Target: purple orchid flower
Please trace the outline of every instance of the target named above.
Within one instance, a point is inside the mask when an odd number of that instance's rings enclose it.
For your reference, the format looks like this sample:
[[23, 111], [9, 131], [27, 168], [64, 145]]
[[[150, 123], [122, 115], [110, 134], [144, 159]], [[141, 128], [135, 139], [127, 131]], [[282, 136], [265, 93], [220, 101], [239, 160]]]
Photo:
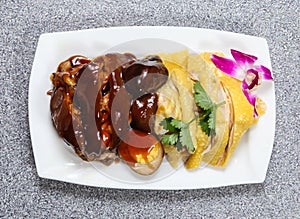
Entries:
[[255, 56], [243, 53], [239, 51], [231, 49], [231, 53], [234, 59], [234, 60], [229, 59], [212, 54], [211, 59], [215, 66], [228, 75], [242, 81], [241, 87], [244, 94], [249, 102], [254, 108], [254, 117], [257, 117], [258, 115], [256, 108], [256, 95], [255, 91], [257, 87], [261, 84], [262, 79], [265, 80], [273, 80], [270, 70], [266, 67], [262, 65], [253, 65], [257, 59]]

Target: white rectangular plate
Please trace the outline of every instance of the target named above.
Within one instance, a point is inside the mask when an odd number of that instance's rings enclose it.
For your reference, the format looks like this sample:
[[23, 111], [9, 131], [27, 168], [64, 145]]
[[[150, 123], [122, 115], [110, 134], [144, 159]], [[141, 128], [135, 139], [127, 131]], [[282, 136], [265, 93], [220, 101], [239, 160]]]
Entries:
[[[121, 163], [112, 165], [108, 167], [95, 163], [91, 164], [80, 159], [58, 136], [51, 122], [49, 104], [50, 97], [45, 94], [52, 87], [49, 78], [50, 74], [55, 71], [58, 64], [72, 55], [79, 54], [91, 57], [102, 55], [108, 51], [129, 52], [139, 55], [145, 55], [158, 52], [172, 52], [180, 49], [181, 44], [198, 53], [205, 51], [221, 52], [230, 58], [230, 49], [235, 49], [258, 57], [260, 63], [271, 69], [271, 65], [268, 47], [266, 40], [262, 38], [227, 32], [205, 29], [181, 27], [116, 27], [57, 33], [49, 33], [41, 35], [38, 44], [31, 74], [29, 89], [29, 120], [32, 144], [38, 175], [41, 177], [79, 184], [101, 187], [132, 189], [159, 189], [163, 190], [180, 189], [193, 189], [225, 186], [238, 184], [259, 183], [264, 181], [273, 146], [275, 127], [275, 92], [274, 83], [269, 83], [261, 88], [259, 95], [266, 103], [268, 108], [266, 114], [261, 117], [260, 121], [245, 134], [228, 165], [225, 169], [218, 169], [210, 167], [201, 168], [193, 171], [188, 171], [182, 167], [173, 171], [165, 160], [155, 175], [145, 177], [139, 176], [131, 171], [127, 166]], [[165, 40], [179, 44], [175, 46], [168, 44]], [[129, 44], [133, 40], [137, 40], [138, 44]], [[151, 39], [155, 41], [155, 45], [151, 45]], [[125, 43], [123, 47], [117, 45]]]

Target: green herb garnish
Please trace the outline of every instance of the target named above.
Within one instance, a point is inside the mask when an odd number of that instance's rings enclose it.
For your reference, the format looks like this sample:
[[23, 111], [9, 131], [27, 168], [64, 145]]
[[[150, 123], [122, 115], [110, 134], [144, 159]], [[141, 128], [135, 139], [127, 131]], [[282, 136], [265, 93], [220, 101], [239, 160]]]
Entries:
[[167, 132], [163, 135], [161, 140], [162, 144], [173, 145], [177, 148], [178, 151], [182, 150], [185, 146], [191, 153], [195, 150], [190, 133], [189, 129], [189, 125], [195, 120], [199, 118], [198, 124], [202, 127], [201, 128], [208, 136], [212, 136], [216, 135], [216, 112], [217, 108], [225, 103], [225, 101], [218, 104], [213, 103], [212, 101], [203, 88], [199, 82], [194, 83], [194, 98], [195, 102], [199, 109], [199, 116], [197, 116], [187, 123], [180, 120], [175, 119], [171, 117], [166, 118], [159, 123]]
[[196, 149], [195, 148], [193, 144], [189, 129], [189, 125], [198, 117], [196, 117], [190, 121], [191, 122], [186, 123], [180, 120], [175, 119], [171, 117], [168, 117], [161, 121], [160, 124], [166, 131], [167, 129], [167, 133], [163, 135], [161, 140], [162, 144], [174, 145], [177, 149], [179, 151], [183, 149], [183, 147], [186, 147], [188, 151], [192, 152]]
[[199, 107], [199, 124], [204, 132], [209, 136], [213, 136], [216, 135], [216, 111], [218, 107], [226, 103], [224, 101], [218, 104], [213, 103], [212, 101], [203, 88], [200, 83], [201, 82], [196, 82], [194, 85], [194, 97], [196, 105]]

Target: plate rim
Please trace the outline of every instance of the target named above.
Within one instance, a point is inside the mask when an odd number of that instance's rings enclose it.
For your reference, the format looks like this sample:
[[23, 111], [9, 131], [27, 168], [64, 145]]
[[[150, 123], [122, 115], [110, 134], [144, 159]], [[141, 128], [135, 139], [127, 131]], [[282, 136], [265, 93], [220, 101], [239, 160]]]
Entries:
[[52, 37], [57, 35], [66, 34], [72, 34], [80, 32], [106, 31], [110, 31], [112, 29], [119, 31], [127, 29], [188, 29], [200, 31], [207, 31], [211, 32], [220, 33], [232, 34], [244, 37], [249, 37], [254, 38], [265, 41], [267, 48], [267, 54], [269, 61], [269, 66], [272, 71], [270, 53], [267, 41], [265, 38], [249, 35], [241, 33], [236, 33], [227, 31], [223, 31], [212, 29], [189, 27], [167, 26], [119, 26], [117, 27], [110, 27], [87, 29], [75, 30], [63, 32], [58, 32], [44, 33], [40, 35], [36, 49], [34, 60], [32, 66], [29, 84], [28, 95], [28, 115], [30, 135], [34, 158], [37, 170], [39, 177], [71, 183], [82, 185], [86, 185], [96, 187], [102, 187], [120, 189], [136, 189], [159, 190], [173, 190], [211, 188], [227, 186], [244, 184], [261, 183], [265, 180], [273, 149], [275, 137], [276, 123], [276, 110], [275, 87], [275, 83], [273, 83], [273, 87], [272, 94], [274, 98], [274, 109], [272, 109], [274, 113], [274, 117], [273, 124], [274, 128], [270, 131], [273, 133], [272, 141], [272, 145], [270, 148], [271, 151], [268, 158], [266, 158], [268, 161], [263, 176], [258, 179], [251, 182], [248, 180], [230, 184], [224, 184], [209, 186], [200, 187], [198, 186], [192, 187], [190, 186], [185, 188], [173, 186], [170, 188], [149, 187], [137, 186], [137, 185], [121, 187], [119, 186], [106, 186], [92, 185], [92, 183], [85, 184], [67, 180], [69, 179], [60, 179], [57, 177], [52, 177], [41, 170], [41, 167], [38, 160], [36, 156], [37, 152], [36, 153], [37, 148], [34, 146], [35, 142], [33, 135], [33, 128], [34, 124], [32, 124], [32, 109], [32, 103], [33, 81], [32, 77], [34, 77], [34, 69], [36, 65], [37, 59], [37, 53], [43, 38], [50, 36]]

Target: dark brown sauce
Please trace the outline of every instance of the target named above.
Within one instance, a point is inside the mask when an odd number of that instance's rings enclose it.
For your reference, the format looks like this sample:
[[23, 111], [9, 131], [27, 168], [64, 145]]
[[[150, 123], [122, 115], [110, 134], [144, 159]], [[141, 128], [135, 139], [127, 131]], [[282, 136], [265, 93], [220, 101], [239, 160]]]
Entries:
[[[86, 67], [81, 69], [78, 73], [78, 79], [76, 87], [76, 91], [73, 97], [73, 108], [78, 110], [80, 113], [80, 118], [83, 129], [82, 130], [85, 141], [84, 140], [85, 150], [85, 154], [89, 155], [96, 156], [100, 155], [101, 150], [102, 140], [100, 136], [100, 132], [97, 128], [95, 117], [95, 105], [97, 97], [98, 92], [101, 85], [98, 82], [99, 67], [96, 63], [90, 62]], [[74, 131], [80, 131], [79, 129]]]
[[[73, 146], [75, 151], [82, 159], [89, 160], [102, 159], [101, 153], [109, 148], [112, 150], [118, 147], [119, 153], [123, 153], [122, 157], [130, 161], [128, 150], [132, 153], [142, 154], [146, 158], [149, 151], [153, 145], [157, 140], [151, 133], [153, 122], [151, 119], [156, 113], [158, 96], [154, 93], [167, 81], [168, 72], [159, 57], [153, 56], [140, 60], [136, 60], [132, 54], [127, 53], [125, 54], [109, 54], [97, 57], [93, 61], [83, 56], [73, 56], [58, 65], [57, 72], [52, 75], [53, 90], [49, 93], [51, 96], [50, 108], [53, 123], [59, 135], [64, 138], [67, 143]], [[133, 137], [129, 133], [136, 133], [143, 138]], [[113, 102], [118, 106], [115, 110], [111, 112]], [[123, 137], [129, 139], [129, 144], [122, 142]], [[138, 146], [134, 145], [138, 142]]]
[[[158, 57], [154, 57], [151, 59], [133, 60], [127, 66], [123, 66], [113, 71], [109, 78], [110, 95], [110, 99], [109, 103], [112, 111], [111, 114], [111, 119], [113, 126], [114, 133], [120, 138], [123, 138], [130, 128], [135, 128], [143, 132], [150, 133], [152, 127], [149, 123], [151, 117], [156, 114], [157, 106], [157, 95], [153, 93], [143, 95], [148, 90], [155, 91], [163, 85], [167, 78], [168, 72]], [[154, 81], [159, 77], [157, 76], [162, 76], [160, 82], [153, 85]], [[135, 105], [139, 102], [143, 102], [143, 108]], [[130, 120], [134, 121], [130, 125]], [[142, 93], [143, 97], [139, 97]], [[134, 100], [136, 96], [138, 99]]]
[[140, 60], [134, 62], [124, 69], [123, 79], [127, 90], [134, 98], [136, 98], [148, 93], [154, 93], [167, 81], [168, 77], [168, 71], [158, 56], [149, 56], [144, 59]]
[[73, 95], [75, 91], [75, 86], [77, 82], [77, 78], [73, 75], [88, 63], [92, 61], [86, 57], [80, 56], [73, 56], [68, 59], [60, 63], [57, 69], [57, 72], [52, 74], [52, 78], [53, 88], [49, 93], [51, 95], [50, 108], [53, 123], [58, 133], [68, 144], [73, 146], [75, 151], [81, 158], [87, 160], [82, 151], [79, 143], [83, 141], [83, 134], [79, 131], [76, 138], [74, 128], [80, 130], [82, 129], [81, 124], [77, 115], [72, 115], [72, 109]]
[[[115, 65], [114, 70], [108, 75], [107, 80], [104, 81], [99, 92], [95, 107], [96, 107], [96, 114], [95, 114], [99, 130], [99, 123], [101, 126], [101, 134], [102, 138], [110, 133], [109, 141], [104, 142], [106, 146], [112, 149], [117, 148], [120, 142], [120, 138], [123, 134], [128, 128], [128, 113], [126, 113], [130, 107], [130, 103], [131, 97], [128, 92], [124, 92], [124, 85], [122, 75], [124, 67], [134, 60], [130, 60], [134, 57], [127, 54], [128, 59], [127, 62], [119, 63], [119, 66]], [[114, 101], [119, 105], [114, 112], [111, 112], [111, 106]], [[103, 112], [108, 112], [108, 116], [106, 120], [102, 118]], [[109, 61], [113, 63], [113, 60], [110, 53], [109, 57]], [[108, 130], [103, 130], [102, 126], [108, 127]], [[115, 99], [116, 93], [121, 98]], [[110, 115], [115, 115], [113, 117]]]
[[126, 161], [127, 162], [132, 163], [136, 163], [136, 160], [130, 155], [129, 150], [129, 145], [122, 141], [120, 145], [118, 147], [118, 153], [122, 159]]
[[131, 126], [132, 128], [136, 129], [149, 133], [154, 129], [154, 117], [158, 107], [157, 102], [158, 104], [158, 95], [155, 93], [148, 93], [150, 94], [146, 94], [139, 98], [133, 101], [132, 105], [130, 110], [132, 119]]

